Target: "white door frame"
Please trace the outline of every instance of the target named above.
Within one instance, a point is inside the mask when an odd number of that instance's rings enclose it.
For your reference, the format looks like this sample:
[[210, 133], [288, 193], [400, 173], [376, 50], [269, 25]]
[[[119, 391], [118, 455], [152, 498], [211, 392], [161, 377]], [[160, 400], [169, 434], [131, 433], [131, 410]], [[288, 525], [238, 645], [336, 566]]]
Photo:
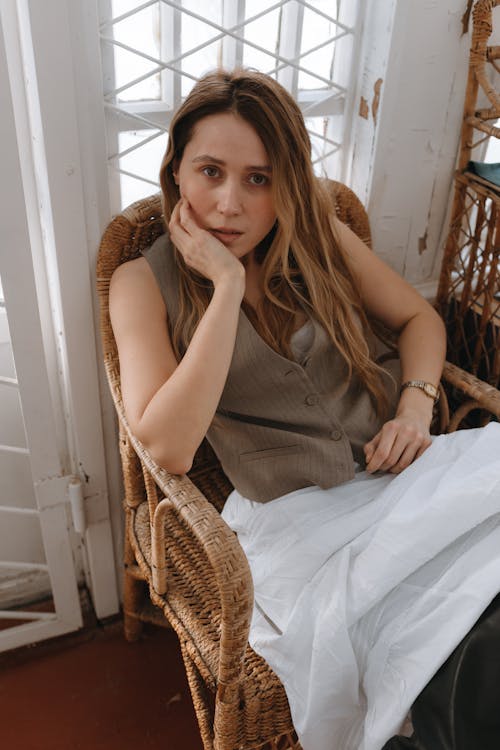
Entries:
[[[78, 112], [75, 96], [67, 0], [48, 0], [44, 3], [28, 0], [3, 0], [0, 13], [4, 35], [0, 40], [6, 83], [1, 90], [11, 96], [2, 108], [3, 117], [2, 128], [10, 127], [10, 140], [2, 137], [2, 146], [10, 141], [11, 176], [9, 180], [9, 199], [2, 207], [2, 226], [6, 228], [0, 250], [8, 254], [8, 248], [23, 246], [26, 256], [23, 276], [10, 280], [7, 263], [5, 291], [17, 368], [22, 334], [16, 331], [18, 313], [11, 294], [14, 288], [22, 310], [26, 310], [28, 293], [21, 300], [18, 292], [37, 268], [29, 298], [38, 309], [38, 325], [29, 332], [26, 355], [32, 360], [38, 346], [48, 371], [47, 394], [40, 400], [40, 386], [34, 383], [35, 372], [28, 373], [25, 385], [19, 381], [28, 434], [33, 461], [33, 473], [40, 508], [52, 508], [50, 481], [57, 483], [60, 503], [72, 476], [80, 479], [82, 484], [84, 524], [79, 543], [88, 584], [97, 616], [101, 618], [118, 612], [118, 598], [109, 514], [105, 456], [102, 431], [91, 283], [79, 137]], [[54, 445], [47, 438], [47, 424], [53, 422]], [[47, 330], [46, 317], [52, 321], [52, 343]], [[58, 383], [54, 384], [54, 361], [59, 371]], [[36, 417], [28, 425], [30, 409]], [[47, 560], [54, 550], [47, 546]], [[47, 413], [42, 418], [42, 401]], [[61, 412], [64, 420], [56, 419]]]
[[[0, 204], [0, 224], [2, 231], [0, 250], [0, 269], [9, 322], [10, 335], [15, 356], [17, 383], [21, 399], [25, 429], [37, 507], [28, 513], [39, 515], [46, 560], [45, 565], [33, 566], [29, 560], [23, 563], [15, 560], [14, 567], [44, 567], [49, 573], [56, 613], [2, 612], [0, 616], [33, 621], [0, 632], [0, 651], [73, 630], [81, 626], [82, 622], [72, 547], [68, 531], [66, 488], [70, 477], [65, 477], [58, 448], [58, 438], [43, 339], [25, 199], [23, 188], [3, 36], [0, 36], [0, 141], [3, 178], [9, 186], [9, 190], [4, 192]], [[8, 522], [9, 515], [20, 510], [3, 507], [1, 515], [3, 523]], [[10, 566], [9, 561], [1, 561]]]

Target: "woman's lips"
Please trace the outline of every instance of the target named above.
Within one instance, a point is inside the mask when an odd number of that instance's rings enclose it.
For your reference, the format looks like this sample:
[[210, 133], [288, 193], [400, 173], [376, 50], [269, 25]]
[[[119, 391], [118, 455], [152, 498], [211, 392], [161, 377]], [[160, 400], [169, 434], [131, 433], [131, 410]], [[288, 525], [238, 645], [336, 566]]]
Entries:
[[210, 233], [226, 245], [232, 242], [241, 237], [243, 233], [236, 230], [218, 228], [216, 229], [209, 229]]

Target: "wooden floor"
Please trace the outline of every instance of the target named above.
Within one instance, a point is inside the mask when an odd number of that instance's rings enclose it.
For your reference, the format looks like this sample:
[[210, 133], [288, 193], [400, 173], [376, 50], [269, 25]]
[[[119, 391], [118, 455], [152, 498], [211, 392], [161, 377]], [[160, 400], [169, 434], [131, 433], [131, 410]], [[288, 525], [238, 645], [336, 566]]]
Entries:
[[0, 749], [12, 750], [202, 750], [191, 700], [176, 636], [173, 631], [149, 626], [138, 643], [127, 643], [122, 636], [121, 622], [115, 621], [107, 625], [95, 627], [86, 632], [0, 656]]

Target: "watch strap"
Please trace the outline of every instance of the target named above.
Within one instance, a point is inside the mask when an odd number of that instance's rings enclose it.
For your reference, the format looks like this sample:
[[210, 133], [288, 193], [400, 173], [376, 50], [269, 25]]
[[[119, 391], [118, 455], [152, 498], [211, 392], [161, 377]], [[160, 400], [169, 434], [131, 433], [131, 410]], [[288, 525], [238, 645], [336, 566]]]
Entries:
[[430, 398], [432, 398], [434, 402], [437, 402], [439, 398], [439, 392], [438, 388], [431, 383], [426, 381], [420, 380], [409, 380], [402, 384], [401, 387], [400, 392], [407, 388], [417, 388], [423, 391], [424, 394]]

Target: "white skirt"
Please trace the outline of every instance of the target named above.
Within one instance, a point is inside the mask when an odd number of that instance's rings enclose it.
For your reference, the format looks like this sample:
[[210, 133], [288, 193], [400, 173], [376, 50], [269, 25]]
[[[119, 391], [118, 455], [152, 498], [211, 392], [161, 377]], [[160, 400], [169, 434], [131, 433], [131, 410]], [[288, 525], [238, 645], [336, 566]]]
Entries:
[[352, 482], [327, 490], [310, 486], [261, 505], [232, 491], [222, 516], [237, 535], [249, 561], [255, 588], [255, 604], [249, 644], [270, 664], [285, 686], [295, 727], [304, 750], [378, 750], [398, 731], [416, 697], [500, 590], [500, 424], [494, 423], [486, 427], [438, 437], [419, 459], [400, 475], [357, 473]]

